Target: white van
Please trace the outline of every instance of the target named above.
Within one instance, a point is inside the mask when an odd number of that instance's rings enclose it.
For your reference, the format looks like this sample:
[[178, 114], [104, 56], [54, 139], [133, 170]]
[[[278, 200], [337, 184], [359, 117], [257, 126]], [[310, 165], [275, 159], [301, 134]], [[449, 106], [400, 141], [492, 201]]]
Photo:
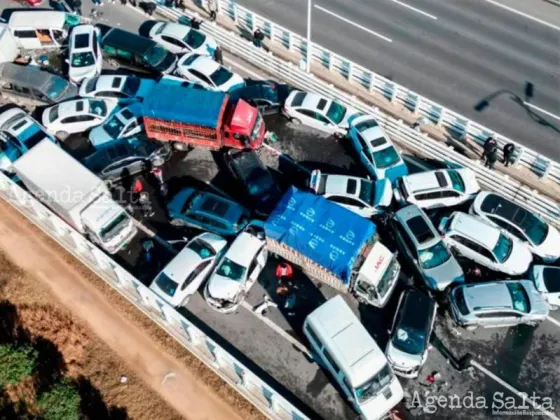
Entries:
[[308, 315], [304, 323], [304, 332], [311, 345], [313, 352], [320, 357], [323, 365], [329, 370], [356, 410], [365, 419], [370, 420], [382, 418], [403, 399], [403, 389], [387, 360], [385, 355], [341, 296], [336, 296], [325, 303]]
[[8, 24], [10, 31], [21, 49], [60, 48], [68, 35], [71, 26], [70, 22], [75, 18], [64, 12], [58, 11], [18, 11], [11, 14]]

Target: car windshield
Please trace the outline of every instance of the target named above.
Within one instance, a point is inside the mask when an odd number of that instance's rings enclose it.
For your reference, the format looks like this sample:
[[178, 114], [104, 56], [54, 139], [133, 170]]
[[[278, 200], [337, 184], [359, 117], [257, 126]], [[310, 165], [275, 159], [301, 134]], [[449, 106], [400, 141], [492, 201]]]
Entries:
[[393, 336], [391, 341], [393, 345], [396, 349], [408, 354], [417, 355], [421, 354], [424, 350], [424, 346], [426, 338], [424, 332], [419, 330], [408, 328], [398, 328]]
[[430, 269], [441, 265], [450, 259], [451, 255], [442, 240], [436, 244], [429, 248], [425, 249], [419, 251], [419, 260], [420, 264], [423, 269]]
[[523, 230], [532, 243], [536, 245], [540, 245], [544, 242], [548, 235], [549, 227], [546, 223], [541, 220], [536, 216], [528, 212], [524, 221], [520, 226]]
[[513, 308], [518, 311], [525, 313], [528, 313], [530, 309], [530, 305], [529, 298], [526, 291], [523, 286], [519, 283], [507, 283], [507, 287], [511, 297], [512, 301]]
[[549, 293], [560, 293], [560, 268], [556, 267], [545, 267], [542, 272], [543, 282], [546, 288]]
[[101, 100], [91, 100], [90, 103], [90, 110], [93, 114], [104, 117], [107, 113], [107, 107], [105, 102]]
[[330, 106], [326, 114], [328, 118], [336, 124], [339, 124], [343, 119], [347, 111], [347, 109], [343, 106], [333, 101]]
[[159, 45], [154, 45], [143, 57], [146, 62], [153, 67], [156, 67], [164, 60], [168, 53], [166, 49]]
[[367, 401], [375, 396], [382, 391], [384, 387], [391, 383], [394, 375], [388, 364], [386, 364], [376, 375], [359, 387], [355, 388], [355, 393], [358, 403], [363, 403]]
[[361, 200], [369, 204], [373, 204], [375, 198], [374, 195], [375, 192], [373, 183], [369, 181], [365, 180], [361, 180], [360, 183], [360, 189], [359, 196]]
[[84, 52], [72, 54], [71, 62], [71, 66], [77, 68], [86, 67], [94, 65], [95, 61], [94, 55], [91, 52], [87, 51], [89, 52]]
[[204, 42], [205, 40], [205, 36], [199, 32], [195, 30], [190, 30], [184, 38], [184, 42], [192, 48], [195, 49], [199, 48]]
[[64, 94], [69, 84], [63, 79], [57, 77], [51, 79], [51, 83], [47, 90], [47, 96], [51, 99], [55, 101]]
[[118, 234], [121, 230], [123, 225], [128, 222], [128, 215], [123, 212], [110, 223], [101, 229], [99, 234], [101, 239], [105, 242], [109, 241]]
[[218, 275], [223, 276], [235, 281], [241, 281], [244, 279], [245, 273], [247, 269], [244, 267], [225, 257], [222, 263], [221, 263], [219, 268], [217, 272]]
[[139, 78], [135, 77], [127, 77], [123, 87], [123, 92], [129, 96], [135, 96], [141, 83]]
[[163, 292], [172, 297], [174, 296], [176, 292], [179, 284], [174, 281], [164, 273], [160, 273], [156, 279], [155, 282], [159, 289], [161, 289]]
[[465, 192], [465, 185], [462, 178], [458, 172], [454, 170], [450, 170], [449, 169], [448, 174], [451, 180], [452, 185], [455, 190], [462, 193]]
[[373, 157], [376, 168], [385, 168], [393, 165], [400, 160], [399, 154], [393, 146], [391, 146], [384, 149], [377, 151], [373, 153]]
[[204, 241], [199, 239], [194, 239], [188, 246], [188, 248], [192, 250], [202, 259], [206, 259], [216, 254], [214, 250], [205, 242]]
[[508, 259], [511, 254], [513, 247], [513, 241], [501, 233], [500, 234], [497, 243], [494, 248], [493, 252], [498, 262], [503, 263]]
[[59, 105], [54, 105], [49, 111], [49, 121], [51, 122], [56, 121], [59, 117]]
[[232, 73], [224, 67], [220, 66], [217, 70], [210, 75], [210, 78], [216, 86], [221, 86], [233, 77], [233, 73]]
[[105, 131], [113, 138], [119, 138], [120, 135], [125, 126], [124, 125], [116, 115], [115, 115], [106, 122], [103, 127], [104, 127]]

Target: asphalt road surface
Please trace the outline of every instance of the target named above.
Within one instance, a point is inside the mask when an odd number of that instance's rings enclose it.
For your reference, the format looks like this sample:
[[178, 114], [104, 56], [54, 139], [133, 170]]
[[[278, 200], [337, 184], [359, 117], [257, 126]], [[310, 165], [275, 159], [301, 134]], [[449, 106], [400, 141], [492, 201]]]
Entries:
[[[560, 7], [540, 0], [312, 0], [312, 40], [329, 49], [433, 100], [527, 146], [555, 160], [560, 160]], [[301, 35], [306, 37], [307, 0], [235, 0], [240, 4]], [[533, 98], [524, 96], [528, 82], [533, 85]], [[478, 112], [475, 108], [486, 99], [489, 105]]]

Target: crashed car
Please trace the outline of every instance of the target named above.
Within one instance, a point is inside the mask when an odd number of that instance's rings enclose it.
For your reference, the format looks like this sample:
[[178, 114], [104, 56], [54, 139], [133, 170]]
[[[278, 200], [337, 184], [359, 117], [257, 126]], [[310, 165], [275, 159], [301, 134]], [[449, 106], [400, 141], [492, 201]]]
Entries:
[[212, 273], [204, 290], [204, 298], [211, 308], [222, 313], [230, 313], [236, 310], [260, 274], [266, 263], [268, 255], [264, 233], [260, 222], [253, 221], [239, 234]]

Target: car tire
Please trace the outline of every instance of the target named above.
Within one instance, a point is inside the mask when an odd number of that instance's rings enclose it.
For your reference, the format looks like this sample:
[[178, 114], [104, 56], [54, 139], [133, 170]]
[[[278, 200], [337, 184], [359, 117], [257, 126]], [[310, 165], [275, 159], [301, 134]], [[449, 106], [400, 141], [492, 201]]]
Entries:
[[186, 225], [187, 224], [183, 221], [179, 219], [172, 219], [170, 222], [171, 225], [177, 227], [182, 227]]
[[57, 131], [55, 135], [60, 141], [64, 141], [69, 137], [69, 133], [62, 131]]
[[294, 125], [298, 126], [302, 124], [301, 120], [300, 120], [297, 118], [290, 118], [290, 122]]

